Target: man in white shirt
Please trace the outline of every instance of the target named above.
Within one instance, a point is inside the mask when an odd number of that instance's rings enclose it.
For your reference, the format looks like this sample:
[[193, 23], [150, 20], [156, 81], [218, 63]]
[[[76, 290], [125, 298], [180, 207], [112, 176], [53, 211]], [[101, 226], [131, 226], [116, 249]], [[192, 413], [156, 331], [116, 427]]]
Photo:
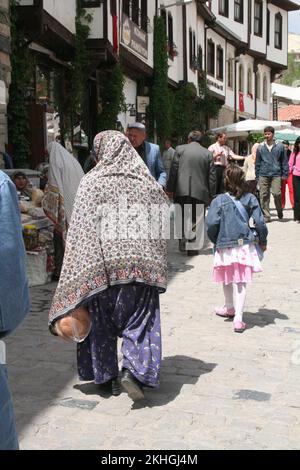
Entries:
[[214, 163], [216, 172], [217, 182], [217, 194], [224, 192], [223, 175], [225, 169], [228, 163], [235, 160], [244, 160], [245, 157], [237, 155], [226, 145], [227, 137], [226, 133], [219, 133], [217, 136], [217, 140], [215, 144], [211, 145], [208, 149], [213, 155]]

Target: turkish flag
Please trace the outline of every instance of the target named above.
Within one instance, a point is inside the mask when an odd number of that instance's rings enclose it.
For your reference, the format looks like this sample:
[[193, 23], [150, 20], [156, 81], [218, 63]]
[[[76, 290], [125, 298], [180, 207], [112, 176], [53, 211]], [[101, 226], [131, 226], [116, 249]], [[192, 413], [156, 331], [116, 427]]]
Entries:
[[244, 96], [243, 92], [239, 92], [239, 110], [240, 112], [244, 112], [245, 111], [244, 102]]
[[113, 51], [116, 55], [118, 52], [118, 19], [117, 15], [113, 15]]

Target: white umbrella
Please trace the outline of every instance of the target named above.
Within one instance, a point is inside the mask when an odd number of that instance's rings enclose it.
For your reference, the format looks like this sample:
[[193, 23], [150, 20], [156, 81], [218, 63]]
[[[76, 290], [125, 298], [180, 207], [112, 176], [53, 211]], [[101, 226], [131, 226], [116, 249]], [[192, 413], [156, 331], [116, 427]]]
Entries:
[[241, 137], [245, 136], [246, 137], [251, 133], [256, 133], [263, 132], [264, 128], [268, 126], [272, 127], [276, 130], [283, 129], [287, 128], [291, 126], [291, 122], [281, 121], [269, 121], [253, 119], [246, 120], [240, 121], [239, 122], [213, 129], [209, 132], [216, 134], [221, 133], [226, 133], [228, 137]]

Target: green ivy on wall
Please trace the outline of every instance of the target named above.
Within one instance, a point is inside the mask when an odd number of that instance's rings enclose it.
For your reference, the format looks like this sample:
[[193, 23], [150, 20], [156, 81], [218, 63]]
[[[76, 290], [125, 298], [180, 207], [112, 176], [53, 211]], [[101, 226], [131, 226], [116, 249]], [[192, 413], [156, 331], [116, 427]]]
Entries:
[[199, 73], [198, 76], [198, 93], [199, 97], [198, 104], [200, 122], [204, 129], [208, 129], [209, 123], [209, 119], [217, 118], [219, 112], [222, 106], [221, 102], [212, 96], [207, 85], [206, 78], [205, 74]]
[[178, 144], [186, 143], [189, 132], [199, 128], [199, 120], [197, 106], [197, 90], [193, 83], [181, 83], [178, 89], [174, 91], [173, 117], [172, 136]]
[[200, 77], [198, 81], [198, 93], [194, 84], [189, 82], [180, 84], [178, 89], [174, 91], [173, 107], [172, 114], [173, 118], [172, 129], [172, 136], [175, 141], [179, 143], [186, 143], [188, 135], [192, 130], [198, 130], [205, 131], [208, 126], [208, 119], [217, 117], [221, 104], [214, 98], [210, 94], [204, 77]]
[[117, 62], [116, 64], [102, 72], [100, 80], [100, 89], [101, 111], [98, 115], [97, 123], [98, 131], [112, 129], [116, 129], [118, 115], [120, 112], [125, 110], [125, 99], [123, 91], [125, 80], [120, 62]]
[[73, 114], [82, 115], [87, 97], [88, 63], [89, 65], [87, 45], [86, 42], [90, 33], [90, 24], [92, 20], [92, 15], [88, 14], [85, 9], [81, 7], [81, 1], [77, 0], [77, 4], [75, 24], [76, 25], [75, 46], [75, 54], [73, 62], [72, 85], [72, 108]]
[[30, 82], [32, 70], [29, 66], [30, 62], [29, 57], [28, 44], [22, 31], [17, 25], [17, 10], [18, 0], [11, 0], [10, 5], [11, 37], [11, 82], [9, 90], [9, 102], [7, 111], [8, 121], [8, 139], [13, 148], [13, 153], [16, 167], [23, 168], [29, 167], [30, 151], [30, 146], [27, 139], [28, 129], [28, 116], [26, 104], [26, 89]]
[[159, 143], [161, 143], [171, 134], [171, 118], [172, 102], [171, 93], [168, 86], [168, 63], [167, 40], [165, 25], [163, 18], [156, 16], [154, 19], [154, 28], [153, 75], [153, 84], [151, 98], [150, 118], [152, 122], [152, 126], [158, 138]]

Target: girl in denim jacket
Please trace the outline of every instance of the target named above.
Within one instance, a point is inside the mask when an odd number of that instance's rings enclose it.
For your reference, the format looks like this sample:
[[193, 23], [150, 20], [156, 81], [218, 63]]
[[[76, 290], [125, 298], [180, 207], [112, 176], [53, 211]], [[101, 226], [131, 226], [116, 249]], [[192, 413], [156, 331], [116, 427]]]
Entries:
[[225, 302], [223, 306], [215, 309], [215, 313], [221, 317], [234, 318], [234, 331], [239, 333], [245, 331], [246, 325], [243, 321], [243, 316], [246, 294], [247, 283], [252, 281], [253, 272], [261, 272], [262, 269], [256, 245], [257, 241], [249, 225], [249, 218], [253, 219], [260, 248], [265, 252], [267, 245], [267, 237], [268, 231], [258, 202], [255, 196], [247, 191], [244, 173], [240, 167], [234, 164], [228, 166], [225, 171], [224, 178], [226, 193], [218, 196], [212, 201], [206, 221], [208, 236], [215, 246], [213, 274], [213, 281], [223, 284]]

